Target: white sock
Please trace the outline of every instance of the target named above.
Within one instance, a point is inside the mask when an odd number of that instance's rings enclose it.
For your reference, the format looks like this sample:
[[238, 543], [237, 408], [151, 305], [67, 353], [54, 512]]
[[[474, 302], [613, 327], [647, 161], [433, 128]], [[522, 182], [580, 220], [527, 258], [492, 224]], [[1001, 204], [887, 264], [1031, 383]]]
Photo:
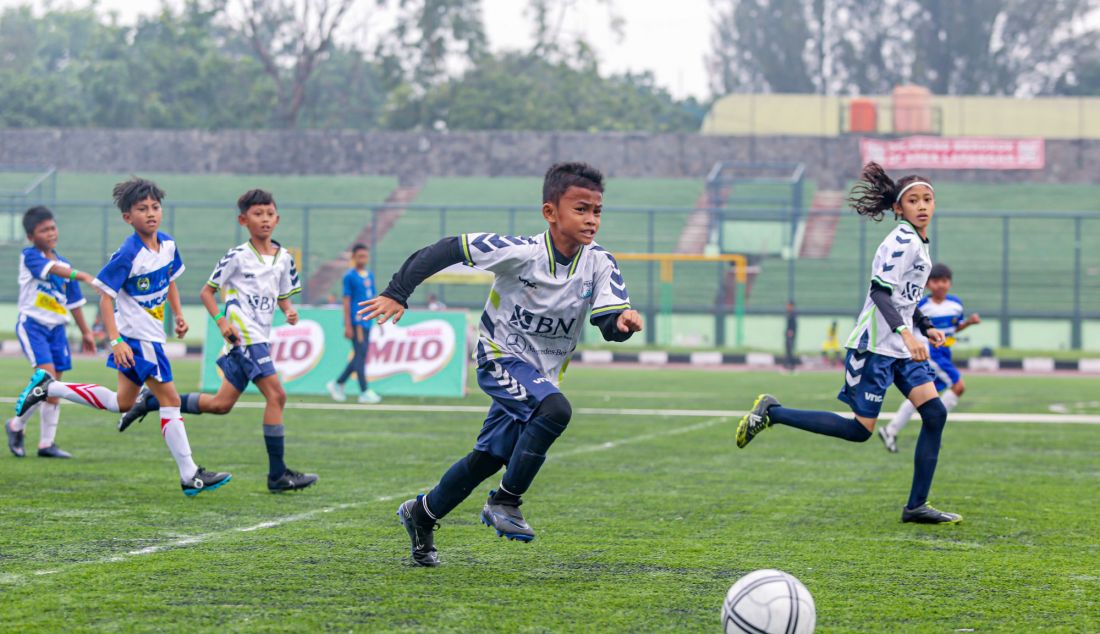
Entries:
[[119, 413], [117, 398], [117, 394], [104, 386], [93, 384], [67, 383], [59, 381], [52, 381], [48, 388], [48, 396], [63, 398], [72, 402], [94, 408]]
[[895, 436], [904, 428], [916, 411], [911, 401], [906, 398], [886, 428], [889, 434]]
[[54, 443], [55, 437], [59, 419], [60, 409], [60, 404], [56, 404], [42, 401], [40, 409], [40, 434], [39, 447], [51, 447]]
[[191, 456], [191, 451], [179, 407], [160, 407], [160, 413], [162, 434], [169, 449], [178, 466], [181, 480], [187, 480], [194, 476], [198, 469]]
[[13, 431], [18, 432], [24, 430], [27, 422], [42, 405], [44, 401], [36, 404], [21, 416], [15, 416], [10, 419], [10, 427]]
[[959, 401], [958, 395], [949, 389], [940, 397], [947, 411], [952, 411], [957, 405]]

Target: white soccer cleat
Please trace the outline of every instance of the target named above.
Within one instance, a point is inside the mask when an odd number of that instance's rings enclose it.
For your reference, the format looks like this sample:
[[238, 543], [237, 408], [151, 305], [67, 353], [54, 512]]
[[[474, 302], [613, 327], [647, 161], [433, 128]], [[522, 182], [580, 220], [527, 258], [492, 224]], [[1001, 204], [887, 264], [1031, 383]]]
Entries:
[[326, 384], [326, 388], [333, 400], [339, 402], [346, 402], [346, 395], [344, 390], [344, 386], [339, 384], [334, 381], [331, 381]]
[[381, 396], [369, 388], [367, 391], [360, 394], [357, 401], [361, 404], [376, 404], [381, 402], [382, 400]]

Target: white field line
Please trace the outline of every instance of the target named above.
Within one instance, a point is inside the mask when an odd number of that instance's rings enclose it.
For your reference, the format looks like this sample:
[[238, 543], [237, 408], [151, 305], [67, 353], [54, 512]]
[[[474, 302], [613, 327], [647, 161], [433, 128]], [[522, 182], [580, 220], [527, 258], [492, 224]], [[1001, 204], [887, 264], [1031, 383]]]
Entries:
[[[287, 402], [286, 409], [331, 411], [428, 413], [472, 413], [483, 414], [487, 409], [487, 405], [442, 405], [392, 404], [375, 404]], [[949, 421], [964, 422], [1065, 424], [1100, 424], [1100, 415], [1072, 414], [1029, 414], [965, 412], [949, 414]], [[746, 410], [676, 409], [644, 408], [608, 408], [576, 407], [573, 411], [580, 414], [603, 416], [704, 417], [741, 417]], [[234, 407], [244, 409], [264, 409], [265, 403], [261, 401], [240, 401]], [[0, 397], [0, 403], [14, 403], [16, 399], [9, 397]], [[837, 411], [840, 416], [851, 416], [851, 411]]]
[[[133, 558], [203, 543], [229, 535], [259, 531], [295, 522], [309, 520], [320, 515], [346, 509], [360, 507], [370, 503], [389, 501], [414, 494], [435, 485], [431, 483], [413, 490], [381, 496], [365, 501], [340, 504], [261, 522], [257, 524], [179, 538], [146, 547], [92, 560], [69, 563], [60, 568], [38, 570], [27, 575], [9, 574], [0, 576], [0, 585], [20, 582], [26, 576], [43, 576], [57, 574], [76, 566], [123, 562]], [[711, 427], [727, 419], [720, 417], [697, 423], [656, 432], [628, 437], [613, 441], [583, 446], [548, 456], [553, 460], [592, 452], [609, 450], [624, 445], [648, 441], [658, 438], [688, 433]]]

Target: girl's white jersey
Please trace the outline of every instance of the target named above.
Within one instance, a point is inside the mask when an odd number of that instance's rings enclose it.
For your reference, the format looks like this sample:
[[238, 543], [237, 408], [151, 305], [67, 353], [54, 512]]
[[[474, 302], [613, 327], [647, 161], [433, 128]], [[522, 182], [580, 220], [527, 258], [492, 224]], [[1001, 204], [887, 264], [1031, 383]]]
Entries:
[[[912, 331], [914, 311], [922, 297], [932, 264], [928, 249], [928, 240], [921, 237], [910, 223], [902, 221], [884, 240], [878, 247], [872, 263], [872, 286], [877, 285], [891, 290], [890, 301], [900, 314], [905, 325]], [[892, 331], [872, 300], [868, 288], [868, 295], [856, 324], [845, 345], [849, 348], [897, 358], [910, 358], [911, 354], [898, 333]]]
[[618, 313], [631, 308], [625, 284], [614, 257], [605, 249], [595, 243], [582, 247], [567, 265], [555, 261], [549, 231], [527, 238], [484, 233], [462, 234], [460, 240], [466, 264], [495, 273], [495, 280], [479, 324], [478, 363], [506, 356], [516, 357], [532, 365], [555, 386], [560, 382], [581, 335], [585, 317]]

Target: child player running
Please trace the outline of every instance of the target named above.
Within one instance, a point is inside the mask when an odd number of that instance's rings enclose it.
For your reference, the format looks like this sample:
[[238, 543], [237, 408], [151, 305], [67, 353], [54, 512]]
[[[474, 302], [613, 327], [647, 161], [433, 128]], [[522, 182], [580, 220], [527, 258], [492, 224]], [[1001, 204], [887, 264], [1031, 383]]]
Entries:
[[[249, 231], [249, 241], [229, 250], [218, 263], [200, 294], [201, 301], [216, 323], [229, 348], [216, 362], [224, 374], [217, 394], [188, 393], [181, 396], [182, 412], [186, 414], [228, 414], [250, 382], [254, 383], [266, 400], [262, 426], [269, 466], [267, 486], [272, 493], [303, 489], [317, 482], [318, 476], [292, 470], [284, 463], [284, 436], [283, 411], [287, 398], [269, 352], [270, 331], [276, 306], [284, 313], [289, 324], [297, 324], [298, 316], [290, 298], [302, 290], [292, 254], [271, 238], [280, 218], [272, 193], [254, 188], [237, 199], [238, 223]], [[133, 408], [119, 419], [119, 432], [150, 412], [160, 408], [158, 396], [143, 388]], [[224, 311], [219, 310], [216, 293], [224, 289], [227, 299]]]
[[39, 368], [16, 401], [16, 413], [19, 417], [47, 397], [60, 397], [82, 405], [118, 413], [127, 411], [133, 404], [141, 386], [146, 385], [159, 400], [162, 435], [178, 467], [181, 487], [185, 495], [191, 496], [220, 487], [230, 481], [231, 474], [207, 471], [193, 461], [170, 365], [164, 350], [164, 303], [168, 303], [175, 317], [175, 334], [182, 339], [189, 328], [182, 316], [179, 294], [175, 281], [184, 271], [183, 261], [172, 237], [158, 230], [162, 219], [161, 201], [166, 194], [155, 183], [136, 177], [114, 186], [113, 196], [125, 222], [133, 227], [134, 233], [124, 241], [91, 283], [100, 291], [100, 314], [113, 349], [106, 366], [118, 370], [118, 393], [99, 385], [60, 382]]
[[902, 511], [901, 521], [936, 524], [961, 522], [961, 515], [935, 510], [927, 501], [937, 462], [947, 412], [935, 389], [933, 372], [928, 363], [928, 348], [910, 332], [916, 325], [935, 347], [943, 345], [945, 337], [916, 306], [922, 296], [931, 266], [928, 248], [927, 230], [935, 210], [934, 189], [927, 178], [908, 174], [895, 183], [877, 163], [866, 164], [849, 200], [856, 212], [879, 222], [888, 209], [901, 221], [878, 247], [872, 265], [872, 279], [867, 299], [855, 327], [847, 341], [845, 383], [837, 398], [850, 406], [855, 418], [847, 418], [831, 412], [800, 410], [782, 407], [774, 396], [761, 394], [737, 426], [736, 443], [739, 448], [745, 447], [757, 434], [776, 423], [856, 442], [864, 442], [871, 436], [887, 390], [892, 382], [911, 401], [923, 420], [915, 451], [913, 480], [908, 501]]
[[[20, 290], [18, 307], [19, 311], [16, 333], [24, 353], [33, 367], [56, 379], [72, 367], [66, 326], [72, 319], [82, 333], [82, 350], [95, 353], [95, 341], [84, 317], [81, 306], [86, 303], [77, 280], [91, 284], [92, 275], [78, 271], [55, 250], [58, 239], [58, 226], [51, 211], [47, 207], [37, 206], [27, 210], [22, 219], [27, 238], [33, 244], [22, 251], [18, 272]], [[25, 457], [24, 439], [26, 423], [37, 409], [40, 416], [40, 433], [37, 456], [49, 458], [72, 458], [71, 454], [59, 448], [54, 442], [60, 414], [59, 399], [53, 396], [4, 423], [10, 452], [17, 457]]]
[[561, 163], [551, 166], [544, 179], [542, 213], [550, 227], [543, 235], [516, 237], [485, 233], [470, 233], [444, 239], [411, 255], [378, 298], [366, 302], [360, 313], [363, 319], [377, 318], [379, 323], [400, 318], [414, 289], [428, 277], [452, 264], [463, 263], [495, 273], [495, 280], [480, 321], [477, 353], [479, 385], [493, 400], [473, 451], [453, 464], [430, 492], [402, 503], [397, 513], [411, 540], [413, 561], [420, 566], [438, 566], [433, 527], [486, 479], [506, 467], [500, 485], [488, 495], [480, 520], [506, 538], [530, 542], [536, 535], [518, 508], [552, 446], [571, 420], [571, 406], [558, 387], [578, 340], [586, 313], [608, 341], [624, 341], [643, 328], [641, 315], [632, 309], [624, 282], [613, 255], [593, 241], [601, 223], [603, 175], [585, 163]]
[[[970, 326], [980, 323], [980, 316], [975, 312], [966, 317], [962, 299], [950, 293], [952, 285], [952, 271], [946, 264], [938, 263], [932, 266], [927, 285], [930, 295], [924, 297], [918, 304], [918, 309], [930, 319], [934, 327], [945, 334], [944, 346], [929, 348], [929, 362], [935, 374], [935, 388], [941, 395], [941, 399], [948, 413], [954, 409], [965, 390], [965, 385], [961, 375], [952, 360], [952, 347], [955, 343], [957, 334]], [[888, 451], [894, 453], [898, 451], [896, 442], [897, 436], [909, 421], [915, 410], [910, 400], [905, 400], [888, 425], [878, 429], [878, 433]]]

